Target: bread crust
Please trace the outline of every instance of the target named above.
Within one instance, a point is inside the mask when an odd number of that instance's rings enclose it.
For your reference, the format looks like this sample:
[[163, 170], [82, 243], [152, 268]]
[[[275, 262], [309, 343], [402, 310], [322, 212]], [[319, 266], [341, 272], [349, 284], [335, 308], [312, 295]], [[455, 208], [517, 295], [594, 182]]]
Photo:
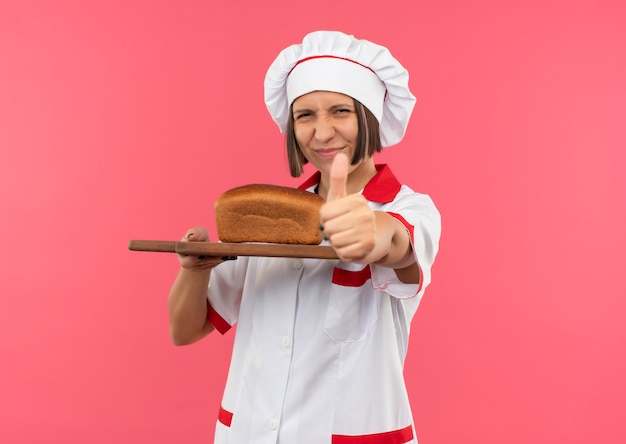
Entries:
[[319, 210], [324, 200], [316, 194], [294, 188], [263, 184], [250, 184], [231, 189], [222, 194], [215, 202], [216, 227], [219, 239], [223, 242], [257, 242], [312, 245], [321, 244], [322, 234], [319, 229]]

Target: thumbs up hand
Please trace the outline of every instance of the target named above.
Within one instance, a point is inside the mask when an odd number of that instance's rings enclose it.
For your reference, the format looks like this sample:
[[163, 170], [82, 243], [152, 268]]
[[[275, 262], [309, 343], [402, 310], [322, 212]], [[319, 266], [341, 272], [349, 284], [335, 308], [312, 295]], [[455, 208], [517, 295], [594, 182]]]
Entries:
[[370, 208], [365, 198], [360, 194], [347, 194], [347, 184], [349, 168], [349, 157], [341, 153], [334, 157], [330, 172], [330, 182], [325, 204], [320, 208], [320, 221], [324, 229], [324, 233], [340, 259], [345, 262], [367, 263], [368, 256], [374, 249], [376, 241], [376, 218], [374, 213]]

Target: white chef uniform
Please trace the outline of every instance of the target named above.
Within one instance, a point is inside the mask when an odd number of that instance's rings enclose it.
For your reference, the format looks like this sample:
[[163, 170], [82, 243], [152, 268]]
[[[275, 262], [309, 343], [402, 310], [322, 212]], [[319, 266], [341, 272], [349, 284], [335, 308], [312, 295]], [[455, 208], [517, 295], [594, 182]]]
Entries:
[[[222, 334], [237, 322], [233, 354], [221, 409], [218, 416], [215, 438], [216, 444], [324, 444], [388, 444], [417, 443], [403, 373], [403, 365], [408, 343], [410, 323], [431, 277], [431, 267], [437, 252], [440, 233], [440, 216], [430, 198], [399, 183], [387, 166], [377, 165], [378, 173], [362, 191], [372, 210], [389, 212], [406, 226], [421, 274], [420, 285], [405, 284], [399, 281], [393, 270], [382, 266], [344, 263], [338, 260], [244, 257], [221, 264], [212, 271], [208, 294], [210, 321]], [[319, 180], [318, 173], [300, 187], [313, 191]]]

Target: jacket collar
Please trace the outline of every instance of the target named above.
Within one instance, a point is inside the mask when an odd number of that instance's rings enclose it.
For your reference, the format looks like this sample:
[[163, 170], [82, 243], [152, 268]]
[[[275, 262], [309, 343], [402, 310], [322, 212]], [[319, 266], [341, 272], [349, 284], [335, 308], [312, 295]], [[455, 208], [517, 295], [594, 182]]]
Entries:
[[[377, 173], [365, 186], [362, 193], [367, 200], [380, 203], [388, 203], [393, 201], [400, 189], [401, 185], [394, 175], [389, 167], [385, 164], [376, 164]], [[319, 184], [321, 176], [321, 172], [317, 171], [297, 188], [305, 190]]]

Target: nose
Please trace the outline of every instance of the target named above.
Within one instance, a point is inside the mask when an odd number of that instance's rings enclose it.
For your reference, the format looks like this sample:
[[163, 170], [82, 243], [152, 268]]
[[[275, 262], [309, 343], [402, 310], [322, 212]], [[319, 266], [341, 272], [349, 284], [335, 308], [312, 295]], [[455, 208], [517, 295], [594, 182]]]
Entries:
[[335, 135], [335, 130], [334, 126], [330, 120], [324, 119], [317, 119], [315, 127], [315, 133], [314, 135], [317, 140], [323, 143], [330, 141]]

